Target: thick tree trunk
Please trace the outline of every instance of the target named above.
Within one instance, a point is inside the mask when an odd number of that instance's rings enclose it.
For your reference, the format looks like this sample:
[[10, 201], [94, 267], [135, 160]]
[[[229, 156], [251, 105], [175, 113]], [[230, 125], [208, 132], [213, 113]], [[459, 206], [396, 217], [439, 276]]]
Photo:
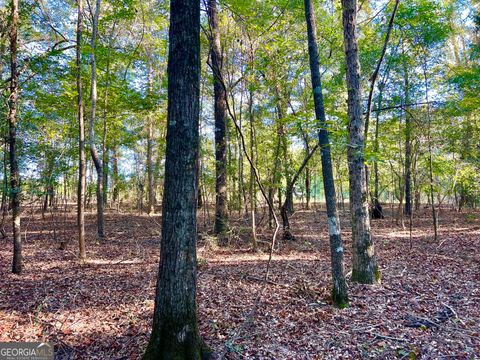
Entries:
[[327, 216], [329, 231], [332, 271], [332, 300], [335, 305], [342, 308], [348, 306], [348, 299], [347, 288], [344, 273], [344, 252], [343, 243], [341, 238], [340, 223], [336, 203], [336, 197], [330, 146], [323, 99], [322, 88], [319, 66], [319, 57], [316, 36], [316, 27], [313, 6], [310, 0], [304, 0], [307, 28], [309, 57], [316, 119], [319, 123], [319, 144], [321, 149], [322, 171], [327, 211]]
[[77, 221], [79, 237], [79, 255], [80, 259], [86, 259], [85, 238], [85, 201], [86, 179], [86, 166], [85, 143], [84, 103], [83, 102], [83, 98], [81, 74], [81, 48], [83, 25], [83, 0], [77, 0], [78, 8], [78, 12], [76, 36], [77, 43], [76, 48], [76, 71], [77, 101], [77, 118], [79, 130], [79, 176], [77, 196]]
[[215, 139], [216, 181], [215, 185], [216, 193], [216, 205], [214, 230], [216, 235], [224, 235], [228, 230], [227, 193], [227, 165], [226, 114], [226, 91], [222, 85], [223, 79], [223, 58], [220, 40], [220, 35], [218, 15], [216, 0], [208, 0], [208, 15], [211, 33], [210, 36], [210, 49], [212, 70], [214, 75], [214, 106], [215, 128]]
[[349, 176], [350, 185], [349, 189], [352, 226], [353, 260], [352, 280], [361, 283], [375, 283], [380, 281], [380, 275], [375, 256], [374, 244], [371, 235], [366, 183], [366, 179], [364, 159], [364, 121], [362, 117], [360, 82], [360, 68], [358, 50], [358, 44], [355, 32], [356, 27], [357, 7], [356, 0], [342, 0], [342, 15], [344, 35], [344, 44], [347, 69], [346, 74], [348, 94], [349, 140], [348, 154]]
[[208, 353], [200, 337], [197, 320], [196, 289], [196, 260], [197, 222], [196, 218], [198, 186], [199, 112], [200, 67], [200, 2], [193, 0], [171, 0], [170, 15], [168, 73], [168, 114], [166, 148], [165, 178], [162, 219], [162, 233], [159, 270], [156, 289], [155, 305], [152, 334], [143, 359], [173, 359], [196, 360], [208, 358]]
[[17, 51], [18, 21], [19, 14], [18, 5], [18, 0], [12, 0], [11, 5], [11, 19], [10, 42], [10, 68], [11, 72], [10, 87], [10, 93], [8, 101], [9, 148], [10, 174], [10, 183], [13, 235], [13, 253], [12, 272], [19, 275], [22, 271], [22, 250], [20, 220], [20, 176], [18, 166], [16, 147], [17, 115], [18, 89]]

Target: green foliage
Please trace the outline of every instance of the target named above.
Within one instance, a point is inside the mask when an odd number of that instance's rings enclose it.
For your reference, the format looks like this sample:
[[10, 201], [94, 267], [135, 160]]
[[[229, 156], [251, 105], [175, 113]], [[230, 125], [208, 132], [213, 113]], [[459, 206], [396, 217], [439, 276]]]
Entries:
[[[376, 112], [372, 113], [364, 160], [371, 166], [378, 164], [380, 189], [383, 196], [394, 195], [399, 200], [404, 182], [405, 146], [405, 101], [420, 103], [425, 101], [425, 79], [429, 87], [432, 127], [434, 190], [452, 198], [461, 193], [469, 197], [476, 196], [472, 170], [478, 168], [480, 131], [478, 120], [480, 73], [478, 63], [478, 12], [472, 11], [467, 22], [462, 18], [463, 9], [471, 4], [452, 0], [440, 2], [433, 0], [402, 0], [398, 12], [374, 94], [374, 108], [388, 108], [378, 112], [379, 132], [379, 149], [374, 148]], [[247, 147], [254, 150], [254, 161], [264, 185], [276, 194], [283, 191], [308, 151], [317, 141], [317, 124], [313, 111], [303, 1], [263, 1], [229, 0], [220, 3], [219, 12], [221, 37], [230, 109], [241, 124]], [[95, 126], [96, 142], [105, 146], [109, 158], [118, 153], [119, 173], [114, 173], [112, 161], [107, 168], [111, 184], [127, 199], [140, 197], [139, 183], [145, 188], [146, 150], [148, 121], [154, 122], [154, 152], [156, 191], [160, 190], [165, 145], [167, 104], [168, 1], [106, 0], [101, 9], [96, 55], [98, 71], [98, 99]], [[64, 0], [43, 3], [29, 1], [22, 3], [20, 36], [19, 65], [22, 69], [19, 114], [19, 153], [26, 196], [40, 196], [50, 184], [58, 188], [66, 182], [74, 194], [78, 156], [78, 126], [77, 122], [74, 48], [69, 48], [75, 36], [75, 25], [69, 20], [76, 17], [76, 3]], [[324, 98], [337, 184], [341, 184], [344, 195], [348, 196], [346, 152], [348, 147], [348, 127], [343, 40], [340, 4], [314, 0]], [[215, 170], [213, 136], [212, 75], [209, 66], [208, 26], [206, 17], [202, 15], [202, 97], [201, 122], [202, 132], [200, 181], [209, 203], [214, 201]], [[393, 4], [375, 1], [362, 4], [358, 23], [363, 97], [368, 93], [369, 79], [380, 55]], [[228, 150], [229, 207], [240, 210], [250, 183], [250, 167], [241, 151], [239, 135], [230, 120], [228, 126], [229, 145]], [[416, 188], [428, 195], [428, 119], [426, 105], [409, 106], [408, 111], [413, 120], [412, 141]], [[82, 45], [82, 76], [86, 117], [90, 109], [90, 68], [89, 64], [91, 25], [87, 15]], [[8, 9], [1, 9], [0, 17], [0, 52], [3, 74], [8, 74]], [[312, 194], [321, 195], [320, 163], [318, 153], [310, 161]], [[7, 114], [7, 91], [0, 92], [0, 114]], [[297, 195], [306, 195], [304, 173], [294, 189]], [[406, 76], [409, 81], [409, 90], [405, 90]], [[254, 133], [250, 139], [250, 120]]]
[[480, 193], [479, 194], [478, 184], [480, 180], [479, 169], [468, 165], [461, 169], [458, 173], [455, 179], [456, 181], [456, 188], [461, 198], [460, 202], [463, 205], [475, 206], [478, 202]]

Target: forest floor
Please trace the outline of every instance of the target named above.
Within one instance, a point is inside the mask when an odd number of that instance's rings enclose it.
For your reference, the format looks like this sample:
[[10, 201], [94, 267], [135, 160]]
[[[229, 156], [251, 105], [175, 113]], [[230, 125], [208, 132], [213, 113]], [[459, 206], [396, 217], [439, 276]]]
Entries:
[[[381, 285], [369, 286], [352, 284], [347, 273], [351, 306], [341, 311], [329, 304], [330, 262], [325, 211], [318, 209], [297, 211], [292, 218], [292, 229], [297, 238], [291, 242], [280, 241], [271, 264], [270, 282], [265, 283], [263, 279], [267, 263], [270, 232], [266, 227], [259, 227], [260, 253], [250, 252], [248, 220], [238, 219], [232, 222], [233, 227], [229, 247], [213, 248], [207, 231], [211, 226], [200, 213], [198, 295], [200, 330], [206, 342], [217, 354], [229, 359], [478, 359], [480, 353], [480, 212], [462, 213], [441, 209], [439, 243], [433, 241], [429, 211], [425, 209], [414, 219], [411, 250], [409, 232], [396, 225], [388, 212], [386, 219], [371, 221], [382, 278]], [[145, 348], [150, 331], [159, 258], [160, 217], [112, 212], [106, 215], [106, 241], [101, 244], [95, 242], [95, 214], [89, 214], [87, 220], [88, 260], [81, 264], [76, 257], [75, 214], [59, 215], [55, 222], [56, 233], [51, 232], [54, 224], [50, 213], [43, 220], [41, 215], [24, 214], [24, 272], [20, 277], [10, 273], [11, 255], [10, 240], [0, 240], [0, 341], [47, 341], [55, 344], [59, 359], [138, 359]], [[351, 268], [351, 249], [348, 214], [342, 214], [342, 228], [346, 251], [346, 270]], [[58, 250], [58, 242], [62, 239], [71, 240], [66, 251]]]

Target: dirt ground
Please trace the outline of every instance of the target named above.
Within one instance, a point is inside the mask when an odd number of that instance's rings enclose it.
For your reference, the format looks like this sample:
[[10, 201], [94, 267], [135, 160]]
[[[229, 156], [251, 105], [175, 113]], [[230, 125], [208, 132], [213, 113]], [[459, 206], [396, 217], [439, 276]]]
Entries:
[[[271, 264], [270, 282], [264, 283], [263, 278], [267, 263], [270, 232], [265, 225], [259, 229], [260, 253], [250, 252], [248, 240], [248, 219], [235, 218], [229, 246], [213, 249], [208, 231], [212, 227], [201, 211], [199, 215], [199, 255], [198, 296], [200, 330], [206, 342], [216, 353], [230, 359], [480, 359], [480, 213], [441, 209], [439, 243], [433, 241], [429, 211], [425, 208], [414, 219], [411, 251], [408, 227], [404, 230], [393, 221], [387, 208], [387, 219], [371, 221], [382, 278], [381, 285], [369, 286], [352, 284], [347, 273], [351, 306], [343, 310], [333, 308], [329, 302], [330, 267], [329, 250], [325, 212], [317, 206], [314, 210], [298, 210], [291, 219], [295, 242], [280, 241]], [[106, 216], [107, 240], [101, 244], [95, 242], [95, 215], [90, 213], [87, 218], [88, 261], [80, 263], [76, 258], [75, 214], [42, 217], [38, 214], [23, 214], [24, 272], [21, 276], [11, 274], [11, 239], [0, 240], [0, 341], [47, 341], [55, 344], [58, 359], [139, 359], [148, 340], [153, 310], [155, 286], [159, 257], [160, 217], [111, 211]], [[346, 250], [346, 271], [351, 267], [350, 237], [348, 214], [342, 214], [342, 233]], [[57, 249], [62, 238], [70, 241], [66, 251]]]

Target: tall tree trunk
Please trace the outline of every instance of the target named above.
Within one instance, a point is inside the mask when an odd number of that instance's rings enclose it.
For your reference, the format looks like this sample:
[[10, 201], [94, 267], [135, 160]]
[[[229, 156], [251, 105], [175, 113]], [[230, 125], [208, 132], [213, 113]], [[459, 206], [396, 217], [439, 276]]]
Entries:
[[[378, 218], [382, 218], [384, 217], [380, 202], [379, 195], [379, 174], [378, 161], [379, 160], [375, 159], [374, 164], [374, 196], [373, 194], [374, 201], [374, 212], [373, 216]], [[379, 144], [380, 146], [379, 139], [379, 125], [380, 118], [378, 110], [375, 115], [375, 126], [374, 149], [374, 153], [377, 154], [379, 153]], [[383, 98], [383, 93], [384, 83], [382, 82], [379, 86], [379, 93], [378, 97], [377, 108], [380, 108]]]
[[412, 169], [413, 169], [413, 177], [412, 179], [414, 191], [413, 190], [414, 196], [414, 202], [413, 200], [414, 205], [414, 209], [417, 213], [420, 209], [420, 190], [418, 182], [418, 159], [419, 153], [418, 148], [416, 152], [415, 152]]
[[[399, 157], [398, 166], [398, 171], [394, 173], [398, 179], [398, 192], [399, 194], [398, 199], [399, 201], [397, 209], [396, 224], [401, 226], [405, 230], [404, 215], [404, 199], [405, 187], [404, 183], [405, 175], [405, 165], [403, 155], [404, 155], [402, 135], [402, 117], [398, 117], [398, 153]], [[393, 165], [392, 168], [393, 171]]]
[[3, 180], [2, 203], [1, 207], [2, 211], [2, 227], [3, 225], [3, 220], [8, 210], [8, 190], [9, 192], [8, 184], [9, 180], [8, 173], [9, 151], [9, 140], [7, 135], [5, 134], [4, 140], [3, 151]]
[[[241, 142], [238, 136], [237, 138], [238, 154], [239, 154], [238, 161], [238, 170], [239, 192], [240, 192], [239, 199], [240, 197], [239, 204], [239, 216], [240, 216], [243, 209], [244, 206], [245, 208], [245, 213], [248, 214], [248, 207], [246, 199], [246, 193], [244, 183], [245, 185], [244, 178], [243, 153], [241, 147]], [[242, 117], [240, 115], [239, 120], [239, 125], [241, 129], [242, 127], [242, 120], [241, 122]]]
[[[104, 210], [107, 205], [108, 201], [108, 192], [109, 170], [109, 150], [107, 146], [106, 140], [106, 136], [102, 135], [102, 166], [103, 182], [102, 186], [103, 196], [103, 200]], [[104, 132], [108, 131], [107, 130], [106, 122], [104, 120]]]
[[77, 221], [79, 237], [79, 255], [80, 259], [86, 259], [85, 238], [85, 201], [86, 179], [86, 165], [85, 142], [84, 104], [83, 101], [82, 82], [81, 77], [81, 48], [83, 25], [83, 0], [77, 0], [78, 11], [76, 37], [77, 44], [76, 47], [76, 71], [77, 101], [77, 118], [79, 130], [79, 176], [77, 198]]
[[97, 98], [97, 81], [96, 58], [96, 47], [98, 28], [98, 23], [101, 4], [101, 0], [97, 0], [94, 12], [92, 15], [93, 20], [92, 23], [92, 33], [90, 45], [92, 49], [90, 61], [91, 59], [91, 109], [89, 125], [89, 139], [90, 151], [97, 175], [96, 195], [97, 201], [97, 236], [101, 241], [104, 237], [104, 211], [103, 188], [103, 167], [102, 162], [98, 154], [95, 142], [95, 122]]
[[201, 339], [197, 321], [196, 288], [197, 197], [198, 192], [199, 108], [200, 71], [200, 2], [196, 0], [171, 0], [170, 15], [168, 70], [168, 110], [165, 173], [160, 261], [156, 290], [153, 326], [150, 340], [143, 359], [171, 359], [198, 360], [208, 358], [208, 353]]
[[344, 44], [347, 69], [346, 74], [348, 93], [349, 141], [348, 153], [350, 206], [352, 221], [353, 265], [352, 280], [361, 283], [375, 283], [380, 281], [380, 275], [376, 261], [373, 240], [371, 236], [364, 159], [364, 121], [362, 117], [360, 82], [360, 68], [358, 50], [358, 44], [355, 32], [356, 30], [357, 4], [356, 0], [342, 0], [342, 15], [344, 35]]
[[147, 214], [154, 214], [155, 195], [154, 186], [154, 176], [153, 172], [154, 168], [153, 157], [153, 122], [150, 116], [147, 120], [148, 122], [147, 127], [148, 125], [147, 144], [147, 171], [148, 193], [148, 197]]
[[19, 275], [22, 271], [22, 250], [20, 220], [20, 178], [18, 166], [16, 147], [17, 115], [18, 89], [17, 52], [18, 20], [19, 15], [18, 0], [12, 0], [11, 5], [11, 19], [10, 42], [10, 68], [11, 72], [10, 87], [10, 93], [8, 101], [9, 110], [8, 114], [9, 136], [9, 150], [10, 172], [10, 184], [12, 215], [13, 237], [13, 253], [12, 272]]
[[[239, 189], [239, 215], [240, 217], [244, 207], [245, 215], [248, 215], [248, 207], [245, 187], [244, 174], [243, 153], [241, 145], [241, 140], [237, 133], [238, 162], [238, 179], [239, 185], [238, 183]], [[243, 92], [242, 92], [240, 103], [239, 120], [239, 127], [243, 130], [242, 119], [243, 95]]]
[[[374, 164], [374, 196], [373, 194], [374, 202], [374, 210], [373, 217], [380, 218], [384, 218], [384, 216], [379, 197], [380, 196], [379, 185], [379, 174], [378, 159], [375, 159]], [[379, 153], [380, 145], [379, 135], [380, 125], [380, 112], [376, 110], [375, 119], [375, 124], [374, 147], [374, 153], [377, 154]], [[383, 91], [385, 87], [388, 70], [378, 87], [379, 89], [377, 104], [377, 109], [380, 109], [383, 101]]]
[[107, 124], [108, 104], [108, 100], [110, 80], [110, 54], [108, 51], [107, 55], [107, 59], [106, 80], [104, 96], [104, 111], [103, 122], [102, 145], [102, 162], [103, 172], [103, 201], [105, 207], [108, 202], [108, 189], [109, 167], [109, 151], [107, 143], [107, 132], [108, 128]]
[[309, 167], [307, 166], [305, 169], [305, 188], [306, 200], [305, 209], [309, 210], [310, 208], [311, 188], [311, 171]]
[[253, 109], [253, 91], [249, 89], [248, 110], [250, 130], [250, 158], [251, 162], [250, 171], [249, 196], [250, 205], [251, 223], [252, 247], [254, 251], [257, 249], [256, 226], [256, 220], [255, 216], [256, 208], [256, 195], [255, 176], [255, 172], [254, 168], [255, 164], [255, 153], [254, 149], [255, 137], [254, 118]]
[[431, 118], [431, 114], [429, 100], [429, 87], [427, 75], [427, 61], [425, 58], [423, 66], [423, 71], [425, 87], [425, 99], [427, 108], [428, 130], [427, 136], [429, 156], [429, 176], [430, 198], [431, 208], [434, 233], [434, 241], [438, 243], [438, 214], [435, 205], [434, 185], [433, 166], [432, 136], [431, 131], [432, 123]]
[[410, 215], [412, 210], [411, 192], [412, 176], [411, 170], [412, 158], [412, 142], [411, 138], [412, 134], [412, 119], [410, 114], [408, 110], [408, 105], [410, 102], [410, 86], [408, 72], [408, 68], [406, 63], [404, 63], [404, 74], [405, 108], [405, 180], [405, 197], [404, 214]]
[[309, 57], [316, 119], [319, 123], [319, 144], [321, 149], [322, 171], [327, 210], [332, 268], [332, 300], [335, 305], [342, 308], [348, 306], [348, 299], [347, 288], [344, 273], [344, 251], [340, 228], [340, 223], [337, 210], [335, 188], [328, 129], [327, 128], [318, 58], [319, 58], [316, 35], [316, 27], [313, 6], [310, 0], [304, 0], [307, 28]]
[[[288, 142], [287, 133], [284, 124], [284, 120], [286, 113], [286, 96], [282, 94], [281, 90], [278, 85], [275, 87], [276, 101], [276, 107], [278, 119], [279, 129], [278, 131], [279, 139], [281, 145], [280, 149], [283, 156], [284, 173], [286, 185], [285, 192], [285, 196], [286, 198], [284, 202], [280, 202], [280, 212], [284, 204], [286, 204], [289, 215], [293, 214], [294, 212], [293, 187], [288, 154]], [[291, 191], [287, 191], [290, 187]]]
[[118, 160], [118, 151], [116, 146], [114, 146], [112, 152], [112, 200], [113, 204], [117, 204], [119, 199], [119, 181]]
[[224, 235], [228, 230], [227, 191], [227, 145], [226, 134], [227, 130], [226, 123], [226, 92], [222, 85], [223, 79], [223, 58], [220, 40], [220, 33], [218, 15], [216, 0], [208, 0], [208, 15], [211, 33], [210, 36], [210, 43], [211, 65], [214, 76], [214, 106], [215, 128], [215, 139], [216, 181], [215, 185], [216, 193], [216, 205], [214, 230], [216, 235]]
[[[155, 210], [154, 208], [155, 202], [154, 177], [153, 170], [154, 172], [153, 151], [154, 140], [153, 121], [153, 117], [149, 113], [147, 121], [147, 172], [148, 190], [148, 203], [147, 210], [148, 214], [153, 214]], [[152, 94], [153, 90], [153, 70], [150, 65], [148, 80], [149, 86], [149, 94]]]
[[[270, 204], [274, 204], [274, 198], [275, 188], [278, 192], [280, 188], [279, 184], [281, 175], [279, 171], [280, 165], [280, 156], [282, 133], [282, 127], [279, 122], [277, 125], [277, 143], [275, 148], [274, 159], [274, 165], [272, 171], [271, 182], [270, 186], [268, 190], [268, 196]], [[271, 229], [273, 222], [273, 213], [271, 209], [269, 211], [269, 226]]]

